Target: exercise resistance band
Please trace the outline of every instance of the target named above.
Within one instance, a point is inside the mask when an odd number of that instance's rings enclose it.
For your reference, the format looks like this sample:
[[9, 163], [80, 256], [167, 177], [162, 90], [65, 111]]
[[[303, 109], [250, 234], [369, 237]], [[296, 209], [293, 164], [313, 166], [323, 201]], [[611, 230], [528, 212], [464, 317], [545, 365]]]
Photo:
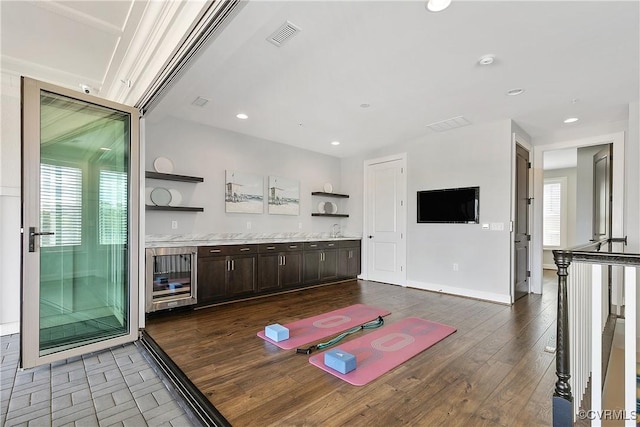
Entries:
[[301, 348], [296, 349], [296, 353], [301, 354], [311, 354], [315, 349], [319, 350], [327, 348], [336, 344], [349, 335], [360, 331], [366, 329], [373, 329], [381, 327], [384, 323], [384, 319], [380, 316], [376, 320], [369, 322], [365, 323], [361, 325], [348, 330], [340, 334], [328, 341], [311, 346], [305, 349]]

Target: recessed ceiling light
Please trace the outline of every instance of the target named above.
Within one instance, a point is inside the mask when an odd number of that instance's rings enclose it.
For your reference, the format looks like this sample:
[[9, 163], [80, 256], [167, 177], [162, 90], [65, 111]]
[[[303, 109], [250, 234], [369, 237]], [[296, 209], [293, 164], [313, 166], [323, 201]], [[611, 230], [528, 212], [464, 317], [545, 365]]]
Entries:
[[204, 107], [209, 101], [208, 99], [198, 96], [191, 104], [199, 107]]
[[370, 106], [371, 105], [367, 103], [364, 103], [360, 104], [360, 107], [363, 108], [369, 108]]
[[336, 146], [341, 144], [340, 143], [339, 141], [332, 141], [331, 144], [332, 145]]
[[244, 120], [248, 119], [248, 115], [244, 113], [240, 113], [236, 115], [237, 118], [243, 120]]
[[579, 119], [575, 117], [571, 117], [573, 118], [568, 118], [564, 120], [564, 123], [568, 124], [577, 122]]
[[426, 4], [427, 11], [428, 10], [432, 12], [439, 12], [447, 8], [451, 4], [451, 0], [428, 0]]
[[524, 91], [524, 89], [520, 88], [515, 88], [507, 91], [506, 94], [509, 96], [516, 96], [522, 94]]
[[483, 56], [479, 58], [478, 63], [480, 65], [492, 65], [495, 60], [495, 55], [491, 54], [486, 54], [488, 55], [483, 55]]

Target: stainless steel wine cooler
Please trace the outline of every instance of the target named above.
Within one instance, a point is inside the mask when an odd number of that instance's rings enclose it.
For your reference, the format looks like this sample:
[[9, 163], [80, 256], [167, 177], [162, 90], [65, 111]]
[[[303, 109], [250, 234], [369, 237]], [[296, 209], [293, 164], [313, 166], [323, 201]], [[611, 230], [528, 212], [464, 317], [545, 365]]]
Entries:
[[179, 248], [152, 248], [146, 249], [146, 312], [152, 312], [164, 309], [196, 304], [197, 300], [197, 247], [181, 247]]

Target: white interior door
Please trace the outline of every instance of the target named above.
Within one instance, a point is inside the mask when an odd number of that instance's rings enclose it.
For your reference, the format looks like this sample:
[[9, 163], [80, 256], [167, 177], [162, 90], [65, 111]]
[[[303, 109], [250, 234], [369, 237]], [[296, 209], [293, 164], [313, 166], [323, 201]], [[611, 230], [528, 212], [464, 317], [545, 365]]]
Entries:
[[365, 209], [365, 239], [367, 270], [367, 279], [382, 282], [401, 285], [406, 285], [406, 160], [403, 155], [393, 158], [368, 161], [365, 168], [365, 192], [366, 196]]

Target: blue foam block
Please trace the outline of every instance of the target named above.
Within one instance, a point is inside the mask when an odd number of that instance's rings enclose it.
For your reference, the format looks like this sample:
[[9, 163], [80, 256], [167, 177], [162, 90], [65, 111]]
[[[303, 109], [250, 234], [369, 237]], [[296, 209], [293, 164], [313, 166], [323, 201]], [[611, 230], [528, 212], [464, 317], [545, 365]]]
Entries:
[[345, 374], [351, 371], [356, 369], [356, 358], [354, 355], [336, 348], [332, 350], [328, 351], [324, 354], [324, 364], [329, 367], [343, 374]]
[[287, 340], [289, 337], [289, 330], [285, 327], [279, 324], [273, 324], [265, 327], [265, 336], [270, 339], [276, 342]]

